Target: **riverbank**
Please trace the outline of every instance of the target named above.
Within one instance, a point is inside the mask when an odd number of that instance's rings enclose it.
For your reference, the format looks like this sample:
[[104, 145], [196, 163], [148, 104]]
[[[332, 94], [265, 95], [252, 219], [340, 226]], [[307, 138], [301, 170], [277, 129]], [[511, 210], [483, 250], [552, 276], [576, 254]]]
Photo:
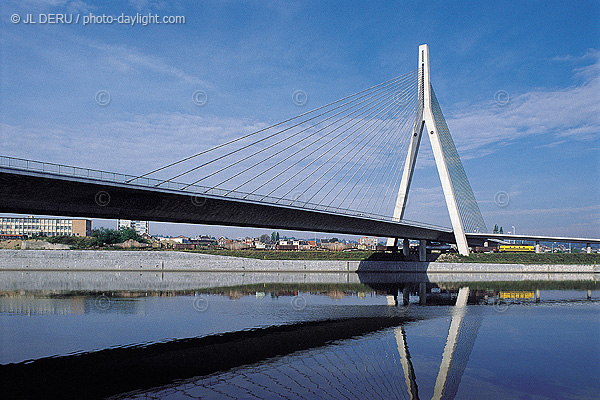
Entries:
[[[0, 241], [0, 249], [23, 250], [73, 250], [115, 252], [129, 251], [144, 252], [186, 253], [263, 260], [278, 260], [283, 261], [292, 260], [315, 261], [383, 261], [414, 262], [418, 261], [418, 254], [412, 254], [405, 257], [402, 252], [386, 252], [366, 250], [338, 251], [321, 250], [303, 251], [293, 251], [246, 249], [242, 250], [210, 249], [179, 250], [152, 248], [137, 248], [129, 246], [114, 246], [96, 249], [75, 249], [65, 244], [53, 244], [39, 240], [19, 241]], [[481, 263], [504, 264], [542, 264], [577, 265], [600, 264], [600, 253], [492, 253], [472, 253], [467, 257], [454, 253], [441, 254], [437, 253], [428, 253], [427, 262], [450, 263]]]
[[273, 260], [235, 257], [189, 252], [165, 251], [105, 251], [83, 250], [0, 250], [0, 270], [9, 271], [71, 271], [174, 272], [178, 271], [191, 272], [375, 272], [385, 272], [496, 273], [600, 273], [600, 265], [592, 263], [586, 264], [545, 264], [470, 262], [429, 262], [382, 260], [367, 259], [363, 260]]
[[[411, 262], [418, 261], [418, 254], [412, 254], [406, 257], [400, 252], [383, 252], [360, 250], [338, 252], [334, 251], [280, 251], [247, 249], [249, 250], [193, 250], [184, 252], [268, 260], [329, 260], [352, 261], [406, 261]], [[578, 265], [589, 264], [600, 264], [600, 253], [589, 254], [585, 253], [471, 253], [468, 257], [453, 253], [444, 254], [432, 253], [427, 255], [427, 261], [443, 263], [483, 263], [506, 264], [574, 264]]]

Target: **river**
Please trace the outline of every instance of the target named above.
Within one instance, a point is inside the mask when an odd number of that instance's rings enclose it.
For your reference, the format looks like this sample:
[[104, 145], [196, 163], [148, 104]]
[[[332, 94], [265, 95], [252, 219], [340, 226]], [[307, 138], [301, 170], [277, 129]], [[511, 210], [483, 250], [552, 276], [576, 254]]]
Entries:
[[597, 274], [438, 273], [316, 272], [224, 272], [42, 271], [4, 270], [0, 272], [0, 380], [5, 394], [14, 392], [16, 398], [227, 399], [357, 399], [400, 398], [473, 399], [597, 399], [600, 392], [600, 290]]

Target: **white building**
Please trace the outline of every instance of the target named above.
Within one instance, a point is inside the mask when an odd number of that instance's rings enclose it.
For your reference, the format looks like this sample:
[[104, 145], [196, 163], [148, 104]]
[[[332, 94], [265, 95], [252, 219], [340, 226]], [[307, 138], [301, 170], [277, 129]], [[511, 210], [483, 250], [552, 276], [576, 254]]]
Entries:
[[143, 235], [144, 233], [149, 235], [149, 221], [130, 220], [120, 219], [117, 222], [117, 229], [127, 228], [131, 228], [135, 230], [139, 235]]
[[29, 216], [24, 218], [14, 218], [10, 217], [4, 218], [0, 218], [0, 235], [11, 236], [31, 236], [35, 235], [56, 236], [64, 235], [69, 236], [91, 236], [91, 221], [84, 219], [69, 219], [47, 218], [37, 218], [33, 216]]
[[370, 237], [364, 236], [360, 238], [359, 237], [358, 243], [359, 245], [363, 245], [367, 247], [367, 248], [371, 248], [376, 247], [377, 243], [377, 238], [375, 237]]

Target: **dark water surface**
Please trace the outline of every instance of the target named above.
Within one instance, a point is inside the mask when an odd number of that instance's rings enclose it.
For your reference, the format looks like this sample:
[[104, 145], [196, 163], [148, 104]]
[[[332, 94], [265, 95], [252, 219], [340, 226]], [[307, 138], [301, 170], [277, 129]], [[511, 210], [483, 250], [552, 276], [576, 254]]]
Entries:
[[[163, 291], [141, 278], [135, 290], [104, 286], [95, 290], [81, 283], [82, 290], [74, 290], [72, 276], [58, 274], [41, 278], [49, 284], [40, 289], [38, 276], [4, 276], [0, 300], [0, 381], [4, 398], [48, 398], [191, 399], [411, 399], [600, 399], [600, 290], [594, 279], [572, 280], [548, 276], [532, 281], [485, 276], [471, 282], [453, 276], [450, 282], [414, 281], [392, 278], [362, 279], [316, 276], [302, 277], [303, 282], [290, 282], [290, 277], [254, 276], [251, 284], [191, 289], [174, 277]], [[89, 278], [90, 282], [102, 281], [102, 273]], [[403, 290], [409, 303], [403, 305]]]

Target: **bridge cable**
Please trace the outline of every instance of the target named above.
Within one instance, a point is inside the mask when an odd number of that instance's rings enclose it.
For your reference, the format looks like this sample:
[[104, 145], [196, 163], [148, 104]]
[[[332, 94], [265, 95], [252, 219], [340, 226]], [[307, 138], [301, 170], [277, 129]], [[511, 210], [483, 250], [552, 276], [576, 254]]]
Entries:
[[[246, 169], [211, 187], [210, 189], [216, 188], [242, 174], [250, 170], [296, 145], [304, 141], [358, 111], [363, 109], [374, 102], [374, 100], [368, 102], [366, 101], [371, 99], [370, 97], [366, 100], [364, 100], [351, 108], [366, 102], [366, 104], [357, 110], [352, 111], [351, 113], [344, 117], [342, 117], [296, 142], [293, 143], [284, 149], [266, 158]], [[219, 170], [208, 175], [188, 185], [189, 186], [195, 185], [201, 181], [206, 179], [232, 167], [269, 149], [281, 143], [299, 135], [315, 126], [341, 114], [347, 111], [343, 110], [329, 117], [315, 125], [307, 127], [288, 137], [280, 140], [235, 162], [224, 167]], [[248, 181], [229, 192], [238, 190], [238, 189], [251, 181]], [[332, 133], [341, 127], [338, 127], [324, 136], [326, 136]], [[262, 171], [264, 172], [251, 179], [253, 180], [267, 171]], [[343, 126], [351, 121], [348, 121], [341, 126]], [[374, 105], [380, 104], [380, 101]], [[370, 109], [374, 107], [373, 105]]]
[[[361, 98], [367, 96], [366, 92], [379, 90], [397, 80], [402, 78], [406, 75], [413, 73], [411, 72], [393, 79], [341, 99], [323, 106], [270, 126], [219, 145], [159, 168], [140, 176], [143, 177], [163, 170], [194, 158], [208, 153], [232, 144], [242, 140], [299, 118], [324, 109], [333, 105], [354, 97], [356, 98], [325, 112], [270, 135], [251, 144], [250, 146], [256, 144], [287, 131], [294, 127], [315, 119], [334, 110], [338, 109]], [[207, 163], [177, 175], [158, 184], [157, 186], [175, 179], [225, 157], [241, 151], [245, 147], [242, 147], [224, 156], [214, 159]]]
[[[343, 191], [352, 180], [362, 169], [362, 168], [370, 156], [363, 158], [363, 163], [355, 172], [344, 186], [339, 192], [337, 196], [329, 203], [329, 207], [335, 200]], [[352, 192], [366, 171], [366, 169], [361, 176], [354, 184], [352, 188], [348, 193], [348, 194]], [[411, 108], [411, 101], [405, 107], [402, 115], [406, 114]], [[394, 142], [391, 142], [391, 138], [396, 137], [392, 135], [386, 144], [385, 150], [389, 149], [390, 145]], [[351, 168], [347, 170], [346, 174], [353, 169], [360, 160], [361, 159], [357, 159], [357, 160]], [[340, 204], [343, 204], [347, 198], [347, 195], [346, 195]], [[383, 147], [378, 154], [378, 155], [382, 153]], [[332, 191], [337, 184], [329, 190]], [[339, 181], [343, 181], [344, 177]], [[349, 209], [352, 203], [349, 204]], [[400, 136], [399, 134], [395, 136]]]
[[[313, 194], [309, 201], [316, 196], [316, 194], [320, 192], [340, 171], [344, 170], [347, 165], [369, 145], [368, 136], [365, 135], [363, 139], [357, 145], [362, 143], [366, 141], [360, 149], [360, 150], [354, 153], [351, 158], [344, 163], [330, 178], [317, 192]], [[304, 191], [306, 191], [322, 178], [351, 152], [347, 152], [344, 156], [340, 157], [333, 165], [310, 186]], [[376, 150], [376, 145], [386, 137], [382, 135], [375, 143], [375, 144], [371, 146], [373, 149], [371, 153]], [[380, 127], [384, 120], [381, 120], [375, 127], [371, 127], [370, 133], [374, 133], [376, 128], [380, 128]], [[402, 109], [396, 112], [393, 117], [394, 118], [400, 113], [402, 112]], [[389, 122], [383, 126], [387, 126]], [[363, 158], [368, 159], [368, 156]]]
[[[368, 189], [364, 192], [362, 197], [356, 208], [360, 209], [363, 202], [366, 196], [370, 191], [374, 181], [370, 179], [374, 171], [378, 171], [375, 177], [379, 176], [379, 171], [385, 167], [387, 163], [382, 163], [381, 159], [372, 170], [371, 166], [376, 158], [373, 158], [367, 169], [371, 169], [369, 176], [364, 181], [359, 191], [357, 191], [355, 196], [350, 204], [351, 207], [360, 192], [362, 192], [364, 187], [367, 182], [370, 182]], [[402, 125], [399, 129], [399, 132], [401, 132], [401, 137], [403, 138], [401, 146], [398, 146], [399, 150], [403, 150], [405, 146], [410, 140], [410, 134], [406, 136], [404, 129], [409, 121], [408, 117], [402, 121]], [[365, 206], [365, 210], [367, 209], [370, 202], [372, 198], [376, 191], [376, 189], [370, 197], [369, 200]], [[362, 178], [366, 172], [365, 170], [361, 176], [359, 180], [362, 180]], [[387, 155], [385, 162], [389, 159], [390, 154]], [[411, 101], [411, 106], [414, 106], [416, 104]], [[417, 98], [416, 94], [411, 100], [413, 100]], [[388, 174], [392, 171], [388, 170]], [[377, 187], [375, 185], [375, 190]]]
[[[418, 109], [417, 114], [415, 117], [415, 125], [413, 129], [417, 127], [417, 124], [421, 125], [424, 123], [423, 118], [423, 103], [421, 102]], [[394, 193], [398, 192], [396, 189], [400, 183], [400, 179], [402, 174], [398, 171], [395, 182], [393, 186], [394, 190], [393, 194]], [[423, 99], [423, 89], [422, 85], [419, 85], [419, 98]], [[391, 201], [394, 196], [389, 196], [385, 209], [389, 209]], [[399, 163], [398, 168], [400, 169], [404, 163]], [[420, 125], [418, 129], [422, 130], [424, 128]], [[386, 191], [386, 198], [387, 196], [387, 189]], [[393, 210], [392, 213], [393, 216]], [[389, 190], [389, 185], [388, 188]]]
[[[388, 136], [387, 140], [384, 140], [385, 136], [381, 136], [376, 142], [372, 143], [370, 150], [361, 157], [358, 158], [350, 168], [345, 168], [360, 152], [355, 153], [345, 164], [341, 166], [331, 178], [330, 181], [342, 171], [345, 171], [343, 176], [338, 180], [322, 198], [319, 202], [319, 204], [326, 201], [327, 197], [348, 175], [361, 160], [363, 160], [363, 162], [340, 190], [333, 198], [330, 202], [327, 207], [330, 207], [341, 195], [343, 191], [359, 172], [361, 172], [367, 160], [371, 159], [372, 156], [379, 147], [379, 151], [377, 154], [376, 158], [394, 142], [391, 140], [401, 136], [397, 133]], [[410, 110], [407, 108], [398, 110], [394, 117], [385, 123], [386, 124], [377, 131], [387, 130], [390, 132], [398, 132], [393, 129], [390, 129], [390, 123], [393, 128], [394, 122], [397, 124], [396, 116], [405, 114]], [[346, 195], [337, 207], [342, 207], [347, 197]], [[326, 185], [323, 185], [315, 194], [319, 193]], [[366, 171], [365, 169], [360, 177], [362, 177]], [[353, 188], [359, 182], [355, 181]], [[350, 205], [344, 207], [351, 209]]]
[[[308, 145], [295, 152], [286, 158], [281, 160], [267, 169], [241, 185], [232, 190], [237, 190], [246, 184], [257, 178], [272, 169], [291, 158], [308, 148], [322, 139], [328, 136], [336, 130], [352, 121], [348, 121], [332, 131], [318, 138], [312, 142]], [[320, 150], [327, 145], [355, 126], [361, 121], [359, 120], [338, 135], [329, 140], [318, 148], [317, 151]], [[262, 185], [252, 191], [254, 192], [270, 182], [269, 180]], [[272, 180], [283, 173], [283, 172], [276, 176], [271, 179]], [[297, 165], [301, 160], [292, 165], [293, 166]], [[282, 150], [282, 152], [288, 149], [289, 147]], [[380, 111], [379, 114], [383, 114], [385, 113]], [[369, 114], [372, 115], [373, 111]], [[315, 133], [319, 132], [320, 130], [316, 132]], [[382, 102], [380, 101], [378, 104]], [[260, 163], [254, 164], [256, 165]], [[249, 167], [251, 168], [255, 166]], [[369, 108], [372, 109], [373, 107]]]
[[[297, 174], [301, 173], [320, 159], [328, 153], [324, 153], [320, 155], [310, 163], [299, 170]], [[266, 195], [269, 196], [277, 190], [282, 187], [290, 181], [294, 177], [290, 177], [289, 179], [282, 183], [276, 188]], [[357, 136], [349, 142], [340, 149], [336, 155], [344, 149], [351, 145], [355, 141], [359, 138]], [[362, 123], [362, 125], [355, 129], [350, 133], [354, 133], [361, 129], [371, 121], [367, 120], [368, 121]], [[284, 197], [299, 186], [299, 184], [288, 191], [283, 197]], [[385, 113], [391, 107], [391, 103], [384, 109]], [[316, 170], [306, 177], [307, 178], [311, 176], [316, 172]], [[301, 160], [291, 165], [293, 166], [297, 165]], [[329, 160], [326, 161], [320, 164], [325, 165]], [[282, 172], [273, 178], [273, 179], [282, 174]], [[356, 126], [356, 123], [355, 123], [352, 127]], [[359, 145], [362, 141], [358, 143]]]
[[[295, 177], [291, 177], [282, 183], [266, 195], [262, 197], [263, 199], [269, 196], [289, 182], [289, 181]], [[327, 153], [323, 153], [318, 157], [312, 161], [312, 162], [305, 166], [299, 171], [296, 173], [298, 174], [302, 172], [312, 165], [317, 161], [323, 157]], [[285, 172], [284, 170], [269, 180], [269, 182], [266, 182], [258, 188], [251, 192], [252, 193], [279, 176]], [[352, 142], [347, 143], [344, 147], [348, 146], [356, 140], [356, 138], [351, 141]], [[296, 166], [300, 162], [304, 160], [300, 160], [295, 163], [291, 167]], [[360, 128], [355, 128], [353, 132], [356, 132]], [[331, 142], [332, 141], [328, 141], [325, 145]], [[356, 123], [350, 127], [356, 126]], [[362, 125], [363, 127], [368, 121]], [[319, 148], [322, 149], [324, 145]], [[389, 109], [389, 106], [385, 107]], [[294, 188], [290, 190], [294, 190]]]
[[190, 156], [151, 171], [142, 175], [133, 178], [126, 182], [126, 184], [136, 179], [142, 178], [170, 167], [215, 150], [225, 146], [229, 145], [267, 130], [286, 123], [312, 113], [346, 100], [384, 85], [396, 80], [405, 75], [412, 73], [412, 72], [396, 77], [353, 94], [333, 102], [288, 119], [262, 129], [243, 136]]

